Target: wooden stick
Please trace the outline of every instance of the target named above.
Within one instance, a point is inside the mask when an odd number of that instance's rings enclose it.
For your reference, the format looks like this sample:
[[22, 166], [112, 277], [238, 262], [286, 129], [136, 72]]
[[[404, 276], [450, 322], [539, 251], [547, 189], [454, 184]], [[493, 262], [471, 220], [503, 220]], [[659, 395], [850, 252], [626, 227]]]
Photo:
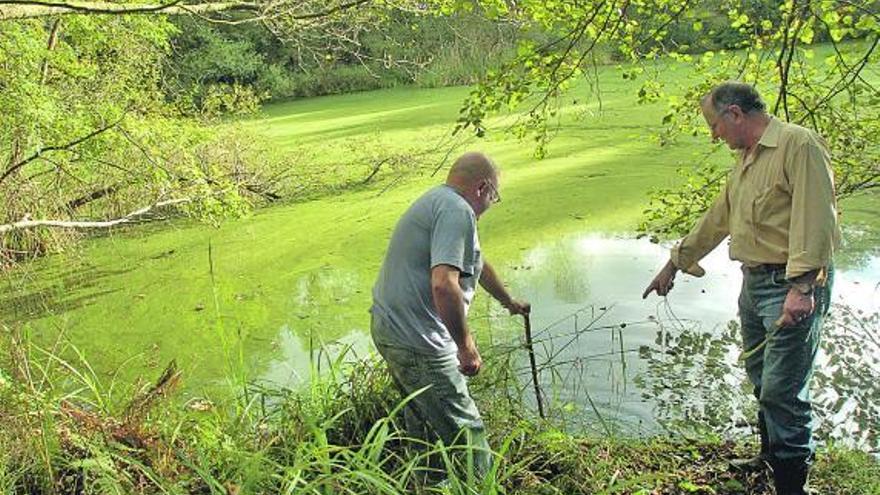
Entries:
[[542, 419], [546, 419], [544, 411], [543, 402], [538, 376], [538, 372], [535, 355], [533, 347], [530, 320], [529, 314], [524, 314], [525, 333], [526, 339], [526, 344], [529, 356], [531, 373], [537, 404], [539, 415]]

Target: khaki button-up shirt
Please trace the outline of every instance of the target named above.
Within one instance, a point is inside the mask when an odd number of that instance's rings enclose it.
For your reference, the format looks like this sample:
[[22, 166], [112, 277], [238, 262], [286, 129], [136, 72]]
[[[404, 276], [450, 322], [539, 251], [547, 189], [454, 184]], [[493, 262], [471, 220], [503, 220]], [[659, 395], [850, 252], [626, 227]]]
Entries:
[[708, 211], [672, 251], [671, 259], [677, 268], [698, 277], [706, 273], [697, 263], [726, 237], [730, 236], [729, 257], [750, 267], [765, 264], [786, 264], [786, 279], [829, 266], [835, 248], [839, 245], [840, 237], [834, 185], [829, 153], [825, 141], [814, 131], [792, 124], [784, 123], [772, 117], [752, 154], [747, 156], [741, 151], [724, 187]]

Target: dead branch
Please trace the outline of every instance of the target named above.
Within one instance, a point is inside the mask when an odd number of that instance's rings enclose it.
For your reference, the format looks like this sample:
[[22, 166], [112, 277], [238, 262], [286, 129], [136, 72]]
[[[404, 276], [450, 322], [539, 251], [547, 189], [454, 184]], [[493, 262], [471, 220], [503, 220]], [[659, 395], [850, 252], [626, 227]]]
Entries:
[[374, 176], [378, 173], [380, 169], [383, 165], [392, 159], [387, 157], [376, 163], [369, 175], [362, 181], [362, 184], [366, 184], [372, 180]]
[[52, 220], [36, 220], [24, 219], [20, 221], [8, 224], [0, 225], [0, 234], [16, 230], [21, 230], [30, 229], [38, 227], [51, 227], [73, 229], [107, 228], [130, 223], [154, 209], [161, 207], [191, 202], [190, 198], [180, 198], [171, 200], [161, 201], [156, 203], [134, 211], [122, 217], [116, 219], [104, 221], [74, 221]]
[[70, 210], [74, 210], [94, 201], [98, 200], [107, 196], [114, 194], [120, 190], [121, 186], [120, 184], [115, 184], [113, 185], [101, 188], [79, 197], [70, 201], [65, 205], [65, 209]]

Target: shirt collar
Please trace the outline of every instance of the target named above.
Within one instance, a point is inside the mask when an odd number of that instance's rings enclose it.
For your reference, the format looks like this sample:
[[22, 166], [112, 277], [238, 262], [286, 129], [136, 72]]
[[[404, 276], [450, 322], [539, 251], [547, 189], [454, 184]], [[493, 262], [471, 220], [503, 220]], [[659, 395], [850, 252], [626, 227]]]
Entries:
[[774, 148], [777, 147], [782, 129], [782, 123], [775, 117], [771, 116], [768, 124], [758, 142], [761, 146]]

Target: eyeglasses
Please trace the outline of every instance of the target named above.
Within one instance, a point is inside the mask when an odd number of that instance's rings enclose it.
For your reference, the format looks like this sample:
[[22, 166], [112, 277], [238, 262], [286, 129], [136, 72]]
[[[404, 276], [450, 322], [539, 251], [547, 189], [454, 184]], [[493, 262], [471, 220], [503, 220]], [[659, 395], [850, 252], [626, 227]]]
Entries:
[[490, 187], [492, 194], [492, 198], [491, 196], [490, 201], [493, 203], [498, 203], [501, 201], [501, 197], [496, 187], [490, 180], [486, 180], [486, 184]]

